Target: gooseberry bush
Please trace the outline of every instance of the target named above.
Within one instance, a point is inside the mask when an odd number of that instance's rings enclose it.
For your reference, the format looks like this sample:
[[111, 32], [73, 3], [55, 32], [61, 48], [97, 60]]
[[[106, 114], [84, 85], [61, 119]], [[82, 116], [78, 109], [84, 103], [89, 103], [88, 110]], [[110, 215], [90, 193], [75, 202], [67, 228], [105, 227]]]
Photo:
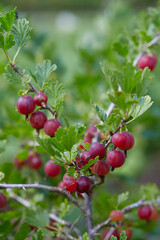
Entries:
[[[102, 72], [109, 87], [106, 93], [105, 103], [108, 108], [104, 109], [91, 100], [91, 105], [96, 111], [94, 124], [73, 123], [63, 115], [63, 108], [65, 96], [63, 84], [56, 80], [55, 73], [57, 66], [47, 59], [41, 64], [37, 64], [34, 71], [25, 66], [21, 66], [17, 58], [31, 37], [31, 29], [28, 21], [24, 18], [16, 18], [16, 9], [0, 15], [0, 49], [6, 56], [8, 63], [5, 69], [4, 77], [13, 85], [17, 85], [19, 89], [17, 100], [17, 113], [19, 118], [23, 118], [25, 125], [33, 130], [33, 135], [29, 136], [30, 140], [24, 141], [19, 152], [13, 157], [13, 161], [19, 181], [9, 181], [12, 170], [6, 166], [1, 168], [0, 199], [0, 207], [2, 211], [0, 215], [2, 222], [0, 235], [2, 239], [14, 239], [18, 240], [29, 239], [37, 240], [44, 239], [61, 239], [82, 240], [105, 239], [118, 240], [134, 239], [134, 229], [141, 228], [145, 231], [152, 231], [159, 217], [160, 191], [154, 183], [137, 190], [137, 197], [129, 196], [129, 192], [120, 193], [114, 196], [106, 191], [105, 200], [107, 207], [102, 213], [102, 221], [95, 223], [94, 218], [96, 213], [92, 211], [92, 202], [95, 206], [94, 195], [98, 188], [107, 178], [111, 182], [113, 172], [117, 172], [126, 164], [128, 152], [135, 148], [134, 132], [129, 132], [130, 124], [147, 111], [154, 104], [147, 92], [151, 84], [152, 72], [158, 63], [155, 48], [160, 38], [159, 30], [160, 22], [160, 9], [151, 8], [143, 17], [145, 21], [144, 29], [136, 29], [133, 36], [126, 36], [125, 41], [118, 40], [113, 43], [113, 50], [116, 54], [118, 64], [109, 70], [105, 61], [101, 63]], [[67, 217], [71, 211], [76, 212], [75, 207], [79, 213], [71, 219]], [[57, 178], [57, 185], [53, 186], [52, 179]], [[34, 176], [32, 183], [28, 176]], [[43, 155], [47, 156], [44, 162]], [[52, 199], [56, 200], [53, 205]], [[96, 211], [100, 211], [97, 206]]]

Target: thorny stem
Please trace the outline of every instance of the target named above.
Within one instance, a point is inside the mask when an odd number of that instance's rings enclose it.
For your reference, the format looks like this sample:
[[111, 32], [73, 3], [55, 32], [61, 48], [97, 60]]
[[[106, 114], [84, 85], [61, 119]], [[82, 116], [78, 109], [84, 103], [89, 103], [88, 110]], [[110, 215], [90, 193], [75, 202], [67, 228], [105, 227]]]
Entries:
[[66, 191], [61, 189], [62, 188], [57, 187], [53, 187], [45, 185], [42, 185], [38, 183], [34, 183], [36, 184], [0, 184], [0, 189], [22, 189], [24, 190], [28, 188], [41, 189], [42, 189], [53, 192], [58, 193], [66, 197], [67, 198], [74, 204], [79, 208], [81, 209], [81, 210], [84, 214], [84, 215], [86, 214], [86, 210], [85, 209], [81, 204], [81, 203], [74, 198], [71, 194]]
[[88, 234], [89, 240], [94, 240], [94, 238], [92, 232], [93, 227], [92, 216], [92, 212], [91, 197], [86, 193], [84, 194], [86, 209], [86, 218], [87, 222]]
[[[120, 211], [124, 212], [122, 213], [125, 214], [133, 210], [134, 209], [139, 207], [143, 205], [149, 205], [156, 204], [160, 203], [160, 198], [157, 198], [159, 199], [155, 199], [154, 201], [145, 201], [141, 200], [137, 202], [127, 206]], [[105, 226], [108, 226], [111, 221], [110, 216], [108, 219], [94, 227], [92, 232], [93, 236], [95, 236], [97, 232]]]

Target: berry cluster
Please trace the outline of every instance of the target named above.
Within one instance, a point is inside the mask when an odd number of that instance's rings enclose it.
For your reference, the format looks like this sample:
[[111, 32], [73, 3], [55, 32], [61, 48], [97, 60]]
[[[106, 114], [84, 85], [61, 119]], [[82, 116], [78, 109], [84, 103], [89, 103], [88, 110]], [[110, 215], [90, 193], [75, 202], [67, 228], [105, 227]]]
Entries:
[[26, 115], [26, 119], [28, 119], [28, 115], [31, 114], [29, 120], [31, 126], [37, 130], [37, 133], [39, 133], [39, 130], [44, 128], [44, 132], [51, 137], [54, 137], [56, 131], [61, 124], [59, 120], [55, 119], [53, 119], [47, 120], [47, 118], [46, 114], [41, 111], [34, 111], [35, 109], [35, 105], [36, 105], [42, 108], [46, 108], [47, 100], [48, 100], [47, 95], [41, 92], [39, 92], [35, 94], [34, 98], [33, 98], [30, 96], [22, 96], [18, 99], [17, 104], [17, 108], [20, 114]]
[[14, 159], [14, 164], [17, 168], [21, 168], [26, 165], [28, 165], [30, 169], [37, 170], [41, 168], [43, 163], [42, 161], [39, 153], [31, 151], [30, 153], [29, 151], [29, 155], [26, 160], [22, 161], [20, 161], [16, 156]]

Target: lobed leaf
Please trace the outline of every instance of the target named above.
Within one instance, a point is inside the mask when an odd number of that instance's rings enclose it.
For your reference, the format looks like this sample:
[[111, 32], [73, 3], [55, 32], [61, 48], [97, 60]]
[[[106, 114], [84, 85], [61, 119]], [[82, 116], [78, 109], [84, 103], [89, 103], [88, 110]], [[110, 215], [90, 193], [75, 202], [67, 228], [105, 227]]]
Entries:
[[31, 30], [30, 26], [29, 25], [29, 21], [27, 21], [24, 17], [23, 19], [19, 19], [17, 22], [17, 24], [14, 24], [12, 27], [11, 32], [14, 36], [15, 43], [18, 47], [19, 48], [23, 48], [26, 44], [30, 38]]

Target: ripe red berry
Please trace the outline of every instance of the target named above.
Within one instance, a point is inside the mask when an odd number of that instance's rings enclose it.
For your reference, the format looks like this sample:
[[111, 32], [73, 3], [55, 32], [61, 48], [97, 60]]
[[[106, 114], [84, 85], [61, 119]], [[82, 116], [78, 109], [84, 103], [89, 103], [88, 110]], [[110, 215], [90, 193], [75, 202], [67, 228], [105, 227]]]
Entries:
[[100, 175], [101, 176], [105, 176], [110, 170], [110, 166], [108, 162], [107, 161], [103, 161], [99, 160], [95, 163], [94, 162], [93, 169], [94, 173]]
[[87, 164], [88, 164], [89, 160], [92, 159], [92, 158], [89, 152], [87, 151], [86, 151], [82, 153], [81, 156], [81, 160], [83, 164], [83, 166]]
[[39, 92], [37, 93], [36, 93], [33, 99], [35, 104], [35, 105], [44, 107], [42, 106], [44, 102], [46, 104], [48, 99], [46, 94], [42, 93], [43, 92]]
[[128, 150], [132, 148], [134, 144], [134, 138], [132, 134], [128, 132], [117, 132], [119, 133], [115, 133], [112, 137], [112, 143], [117, 147], [122, 150]]
[[77, 191], [80, 193], [88, 192], [90, 189], [92, 184], [89, 178], [85, 176], [81, 176], [78, 180], [77, 178]]
[[97, 128], [93, 125], [89, 126], [86, 130], [86, 134], [85, 134], [87, 138], [91, 139], [95, 136], [97, 132]]
[[121, 230], [118, 230], [118, 235], [120, 238], [120, 234], [124, 231], [125, 231], [127, 239], [128, 240], [132, 238], [133, 232], [131, 229], [125, 229]]
[[111, 229], [107, 229], [109, 230], [105, 230], [102, 234], [102, 238], [103, 240], [107, 239], [110, 240], [111, 236], [119, 237], [118, 236], [118, 232], [119, 231], [115, 230], [112, 232], [111, 233]]
[[33, 112], [35, 108], [35, 105], [32, 97], [30, 96], [21, 96], [17, 101], [17, 108], [19, 112], [20, 113], [26, 115], [27, 115]]
[[113, 210], [112, 212], [111, 210], [110, 216], [111, 220], [115, 222], [121, 221], [123, 219], [123, 215], [122, 211], [118, 210]]
[[65, 189], [70, 192], [71, 192], [75, 191], [77, 187], [77, 183], [75, 179], [72, 177], [67, 176], [63, 179], [63, 183], [64, 189]]
[[4, 194], [2, 193], [0, 193], [0, 209], [5, 207], [7, 203], [7, 200]]
[[30, 121], [30, 125], [34, 128], [37, 129], [41, 129], [43, 128], [46, 121], [47, 121], [47, 117], [43, 112], [39, 111], [36, 111], [32, 113], [29, 120]]
[[156, 54], [148, 55], [146, 54], [144, 55], [139, 59], [138, 64], [138, 68], [143, 69], [146, 67], [148, 67], [151, 71], [154, 70], [155, 67], [157, 63], [157, 58]]
[[41, 169], [42, 163], [42, 161], [39, 156], [35, 156], [31, 157], [31, 155], [28, 161], [28, 164], [31, 169], [38, 170], [40, 167]]
[[62, 124], [58, 121], [60, 120], [53, 119], [49, 119], [51, 120], [47, 120], [44, 125], [44, 132], [51, 137], [54, 137], [55, 135], [55, 133], [57, 130], [61, 125]]
[[124, 164], [125, 160], [125, 155], [122, 151], [118, 150], [110, 150], [108, 153], [106, 158], [108, 162], [110, 165], [111, 166], [114, 168], [116, 168], [120, 167]]
[[152, 207], [151, 210], [151, 215], [149, 219], [153, 221], [158, 219], [159, 218], [159, 214], [157, 210], [156, 209]]
[[138, 212], [138, 217], [141, 219], [146, 220], [150, 219], [152, 212], [150, 207], [146, 205], [142, 205], [144, 206], [139, 207]]
[[60, 166], [56, 164], [51, 162], [52, 161], [48, 161], [45, 165], [44, 170], [45, 174], [50, 177], [55, 177], [59, 175], [61, 170], [61, 167]]
[[15, 157], [14, 160], [14, 165], [19, 168], [23, 167], [26, 163], [26, 161], [21, 161]]
[[106, 152], [106, 149], [103, 145], [98, 142], [95, 142], [91, 144], [89, 150], [90, 155], [94, 158], [97, 156], [99, 156], [99, 158], [105, 157], [104, 156]]

